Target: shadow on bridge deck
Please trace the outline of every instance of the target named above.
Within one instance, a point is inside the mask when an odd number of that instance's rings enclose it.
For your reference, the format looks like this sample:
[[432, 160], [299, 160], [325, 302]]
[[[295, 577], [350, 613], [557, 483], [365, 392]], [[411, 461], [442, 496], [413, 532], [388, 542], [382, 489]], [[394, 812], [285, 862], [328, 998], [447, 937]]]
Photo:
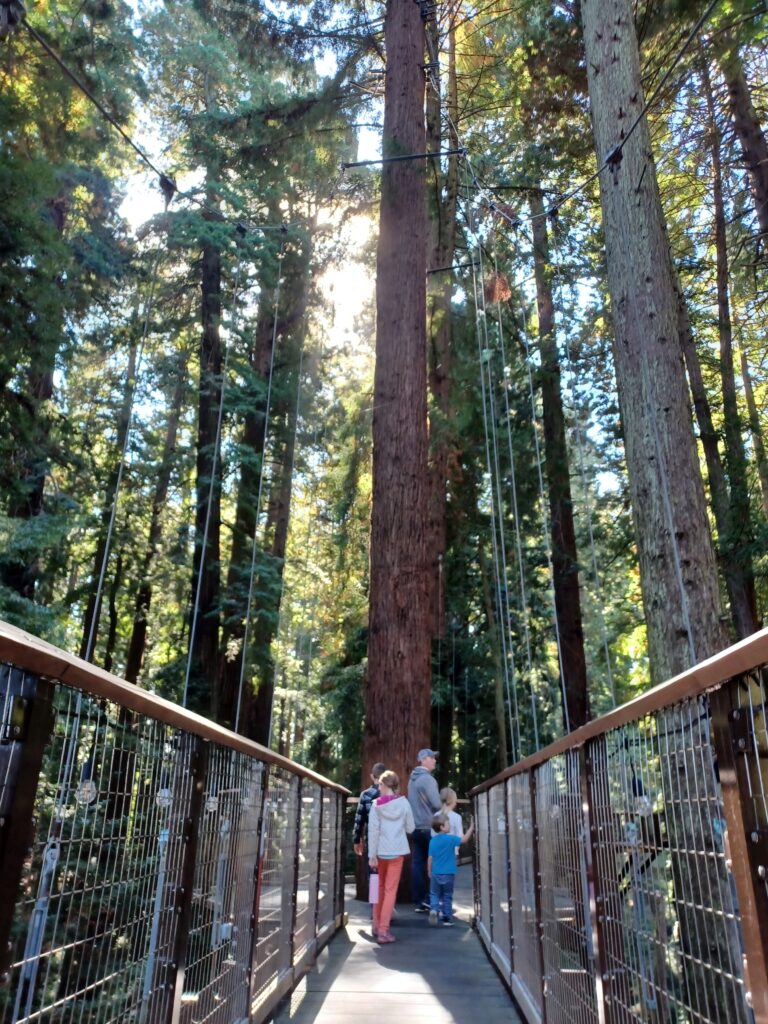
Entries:
[[454, 928], [430, 927], [425, 915], [416, 915], [408, 905], [399, 907], [391, 928], [398, 942], [378, 947], [370, 932], [370, 907], [353, 898], [354, 888], [347, 888], [349, 923], [320, 954], [316, 964], [273, 1017], [277, 1024], [375, 1024], [394, 1020], [401, 1024], [467, 1024], [476, 1020], [488, 1024], [518, 1024], [521, 1019], [468, 922], [472, 913], [471, 866], [459, 867], [455, 896], [455, 923]]

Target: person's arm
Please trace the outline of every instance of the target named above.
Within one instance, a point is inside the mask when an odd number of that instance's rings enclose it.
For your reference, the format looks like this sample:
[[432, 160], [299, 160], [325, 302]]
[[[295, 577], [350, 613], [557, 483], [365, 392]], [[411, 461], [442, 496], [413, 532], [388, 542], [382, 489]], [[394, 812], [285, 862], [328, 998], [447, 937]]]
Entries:
[[410, 803], [406, 803], [405, 827], [406, 834], [411, 834], [415, 829], [415, 822]]
[[469, 827], [460, 839], [462, 844], [468, 841], [471, 837], [473, 833], [474, 829], [474, 820], [475, 819], [471, 818]]
[[442, 802], [440, 798], [439, 789], [436, 780], [430, 775], [426, 790], [426, 794], [433, 814], [442, 811]]
[[375, 803], [370, 806], [368, 825], [368, 841], [369, 865], [373, 868], [378, 867], [378, 852], [380, 825], [378, 814]]

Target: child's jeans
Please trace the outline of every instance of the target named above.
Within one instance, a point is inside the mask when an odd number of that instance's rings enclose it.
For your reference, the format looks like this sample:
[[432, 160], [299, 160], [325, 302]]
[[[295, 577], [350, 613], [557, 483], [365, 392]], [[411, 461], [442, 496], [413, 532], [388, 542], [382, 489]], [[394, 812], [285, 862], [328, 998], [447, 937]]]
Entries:
[[452, 917], [452, 903], [455, 879], [455, 874], [432, 874], [430, 882], [430, 907], [432, 912], [437, 912], [441, 904], [444, 921], [450, 921]]

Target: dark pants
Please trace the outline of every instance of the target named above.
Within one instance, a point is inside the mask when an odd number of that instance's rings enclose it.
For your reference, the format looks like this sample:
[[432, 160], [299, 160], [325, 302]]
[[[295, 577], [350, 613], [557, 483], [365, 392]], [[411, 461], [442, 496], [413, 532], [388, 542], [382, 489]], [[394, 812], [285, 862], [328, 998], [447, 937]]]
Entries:
[[431, 835], [430, 829], [416, 829], [411, 835], [412, 857], [412, 894], [413, 902], [417, 907], [426, 901], [427, 891], [427, 865], [429, 846]]

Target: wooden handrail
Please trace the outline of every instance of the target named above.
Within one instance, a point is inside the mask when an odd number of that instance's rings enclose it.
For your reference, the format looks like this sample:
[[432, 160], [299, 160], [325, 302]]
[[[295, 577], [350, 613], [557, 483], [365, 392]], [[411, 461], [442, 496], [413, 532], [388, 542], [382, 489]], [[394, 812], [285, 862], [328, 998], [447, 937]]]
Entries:
[[281, 767], [295, 774], [342, 793], [350, 794], [346, 788], [232, 731], [133, 684], [127, 682], [20, 629], [0, 620], [0, 660], [24, 670], [118, 704], [136, 713], [153, 718], [171, 727], [187, 731], [266, 763]]
[[640, 719], [651, 713], [719, 687], [730, 680], [768, 663], [768, 627], [745, 639], [585, 725], [513, 765], [472, 789], [469, 796], [480, 793], [515, 775], [525, 772], [567, 751], [581, 747], [589, 740]]

